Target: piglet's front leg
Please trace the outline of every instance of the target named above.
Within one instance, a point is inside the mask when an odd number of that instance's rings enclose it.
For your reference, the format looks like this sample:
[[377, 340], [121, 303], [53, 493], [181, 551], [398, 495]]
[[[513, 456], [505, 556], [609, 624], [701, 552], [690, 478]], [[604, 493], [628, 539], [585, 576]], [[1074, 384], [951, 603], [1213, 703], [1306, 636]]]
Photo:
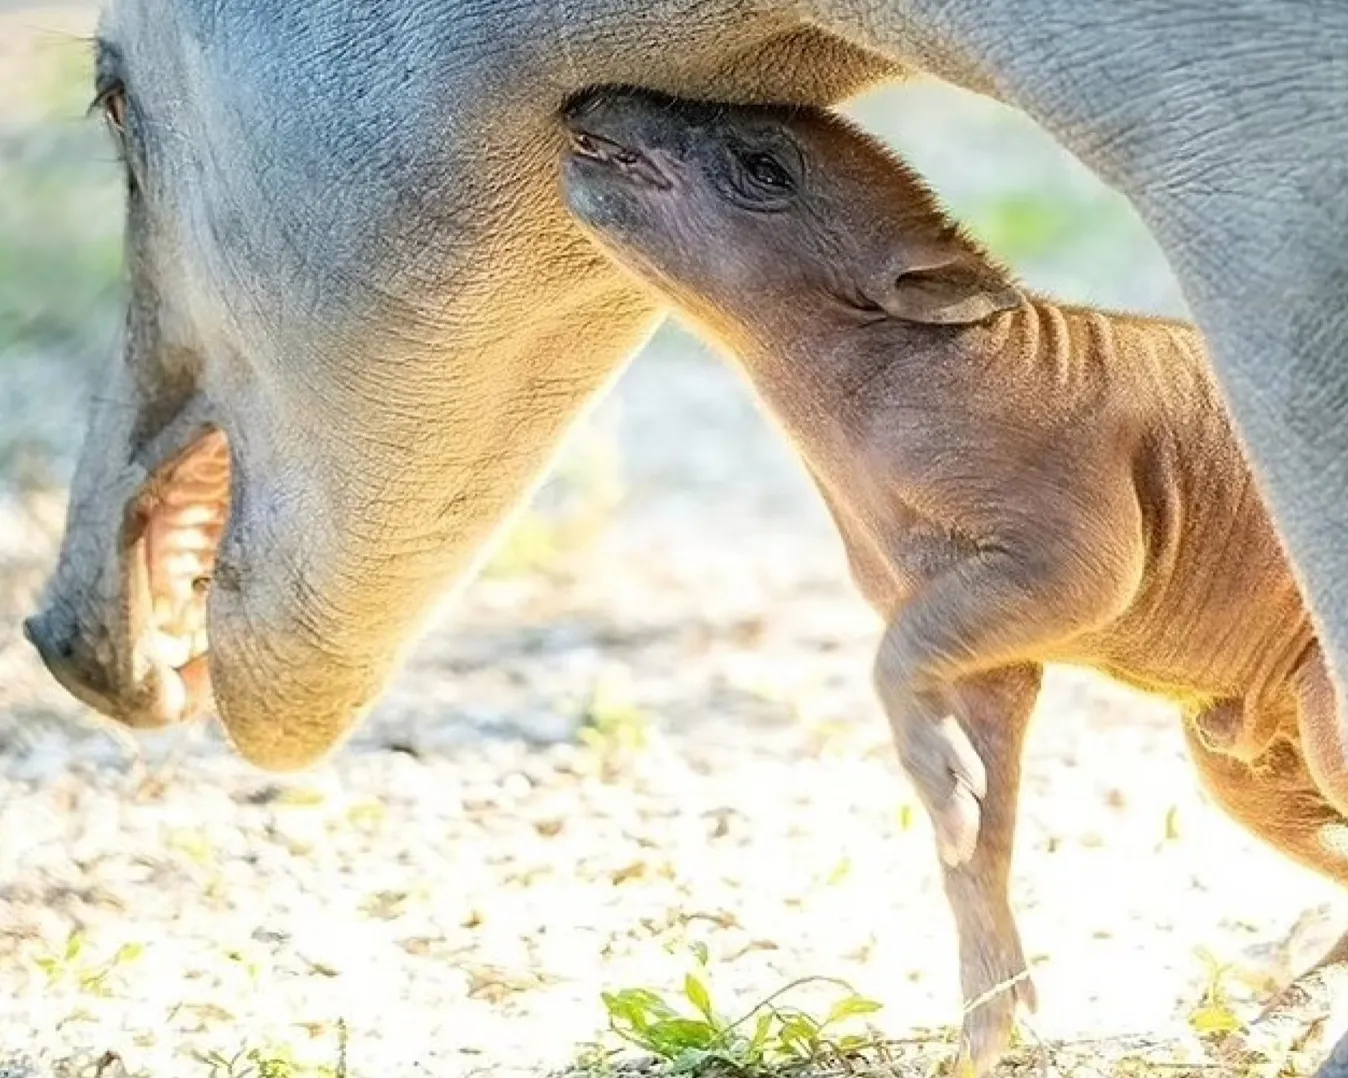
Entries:
[[1095, 527], [1036, 536], [964, 560], [923, 586], [899, 611], [884, 634], [874, 667], [874, 685], [888, 715], [901, 762], [931, 817], [942, 861], [948, 868], [965, 864], [973, 856], [979, 834], [982, 798], [987, 794], [988, 775], [999, 763], [982, 759], [948, 705], [949, 693], [960, 680], [1024, 663], [1041, 662], [1081, 633], [1105, 626], [1129, 606], [1140, 582], [1143, 551], [1138, 543], [1098, 543]]
[[963, 865], [944, 868], [944, 885], [958, 934], [960, 974], [964, 1003], [959, 1060], [953, 1074], [980, 1077], [990, 1074], [1009, 1046], [1017, 1009], [1035, 1010], [1036, 995], [1009, 900], [1009, 883], [1017, 814], [1022, 749], [1041, 681], [1041, 669], [1023, 665], [961, 682], [948, 698], [947, 704], [986, 766], [987, 789], [981, 805], [981, 827], [974, 855]]

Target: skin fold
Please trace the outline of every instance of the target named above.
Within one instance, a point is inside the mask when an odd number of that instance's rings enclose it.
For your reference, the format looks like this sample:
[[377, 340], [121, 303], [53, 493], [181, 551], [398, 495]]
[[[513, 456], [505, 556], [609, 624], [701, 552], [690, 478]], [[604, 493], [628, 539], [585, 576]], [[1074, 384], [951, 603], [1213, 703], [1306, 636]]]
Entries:
[[57, 679], [92, 708], [134, 727], [181, 721], [214, 708], [238, 751], [262, 768], [298, 769], [332, 751], [377, 698], [435, 602], [473, 570], [566, 434], [653, 328], [661, 309], [584, 239], [561, 206], [555, 182], [558, 104], [584, 87], [614, 82], [721, 100], [835, 103], [877, 82], [924, 70], [1023, 109], [1134, 204], [1166, 252], [1207, 341], [1220, 389], [1312, 611], [1330, 669], [1348, 671], [1348, 240], [1348, 7], [1332, 0], [708, 0], [573, 0], [539, 5], [483, 0], [238, 0], [108, 0], [100, 25], [97, 94], [126, 162], [128, 307], [123, 341], [96, 390], [58, 562], [26, 632]]
[[[1084, 665], [1180, 703], [1202, 778], [1237, 820], [1329, 878], [1348, 885], [1348, 861], [1318, 838], [1348, 826], [1336, 715], [1311, 623], [1215, 389], [1199, 334], [1186, 323], [1063, 306], [1027, 295], [947, 218], [915, 173], [849, 124], [816, 109], [699, 103], [617, 88], [583, 94], [564, 108], [563, 197], [599, 246], [732, 354], [802, 458], [839, 528], [859, 589], [887, 623], [874, 669], [902, 762], [932, 817], [959, 935], [966, 1014], [963, 1047], [975, 1074], [988, 1074], [1009, 1044], [1014, 1005], [1035, 999], [1007, 894], [1021, 751], [1045, 662]], [[1291, 766], [1313, 774], [1322, 824], [1290, 835], [1276, 823], [1286, 808], [1263, 774]]]

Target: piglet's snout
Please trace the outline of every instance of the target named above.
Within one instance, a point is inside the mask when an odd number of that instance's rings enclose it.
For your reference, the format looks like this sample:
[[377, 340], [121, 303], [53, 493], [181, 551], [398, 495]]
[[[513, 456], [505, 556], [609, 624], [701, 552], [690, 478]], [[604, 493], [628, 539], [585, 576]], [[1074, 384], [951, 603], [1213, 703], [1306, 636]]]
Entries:
[[605, 166], [639, 184], [664, 190], [671, 186], [670, 179], [650, 155], [617, 138], [594, 132], [582, 121], [567, 124], [568, 150], [572, 157]]

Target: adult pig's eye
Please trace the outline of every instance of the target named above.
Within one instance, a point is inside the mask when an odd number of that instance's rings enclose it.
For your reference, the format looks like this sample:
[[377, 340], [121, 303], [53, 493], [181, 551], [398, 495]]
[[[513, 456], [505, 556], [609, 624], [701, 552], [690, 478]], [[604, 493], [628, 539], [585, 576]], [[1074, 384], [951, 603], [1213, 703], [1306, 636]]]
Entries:
[[764, 152], [752, 152], [741, 155], [741, 160], [746, 173], [757, 183], [766, 188], [777, 191], [790, 191], [794, 185], [793, 179], [787, 171], [771, 154]]
[[99, 88], [91, 107], [102, 112], [109, 125], [118, 138], [123, 138], [126, 133], [126, 96], [124, 84], [116, 82]]

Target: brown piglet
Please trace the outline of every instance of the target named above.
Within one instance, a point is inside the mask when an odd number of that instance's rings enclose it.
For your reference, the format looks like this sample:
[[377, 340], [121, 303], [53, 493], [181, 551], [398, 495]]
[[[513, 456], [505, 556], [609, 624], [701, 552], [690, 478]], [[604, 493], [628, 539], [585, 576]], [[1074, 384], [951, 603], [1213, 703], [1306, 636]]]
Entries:
[[1324, 828], [1343, 828], [1348, 791], [1332, 693], [1311, 623], [1212, 379], [1198, 332], [1183, 322], [1061, 305], [1028, 294], [943, 214], [929, 189], [891, 153], [835, 115], [807, 108], [741, 107], [677, 100], [641, 90], [601, 87], [566, 105], [562, 194], [576, 219], [606, 252], [734, 356], [808, 468], [842, 535], [858, 588], [887, 622], [873, 674], [901, 759], [932, 819], [961, 946], [965, 1061], [984, 1074], [1007, 1048], [1016, 1005], [1035, 1002], [1007, 892], [1023, 742], [1045, 663], [1080, 664], [1179, 703], [1196, 766], [1216, 801], [1242, 824], [1303, 863], [1348, 883], [1348, 848], [1324, 840]]

